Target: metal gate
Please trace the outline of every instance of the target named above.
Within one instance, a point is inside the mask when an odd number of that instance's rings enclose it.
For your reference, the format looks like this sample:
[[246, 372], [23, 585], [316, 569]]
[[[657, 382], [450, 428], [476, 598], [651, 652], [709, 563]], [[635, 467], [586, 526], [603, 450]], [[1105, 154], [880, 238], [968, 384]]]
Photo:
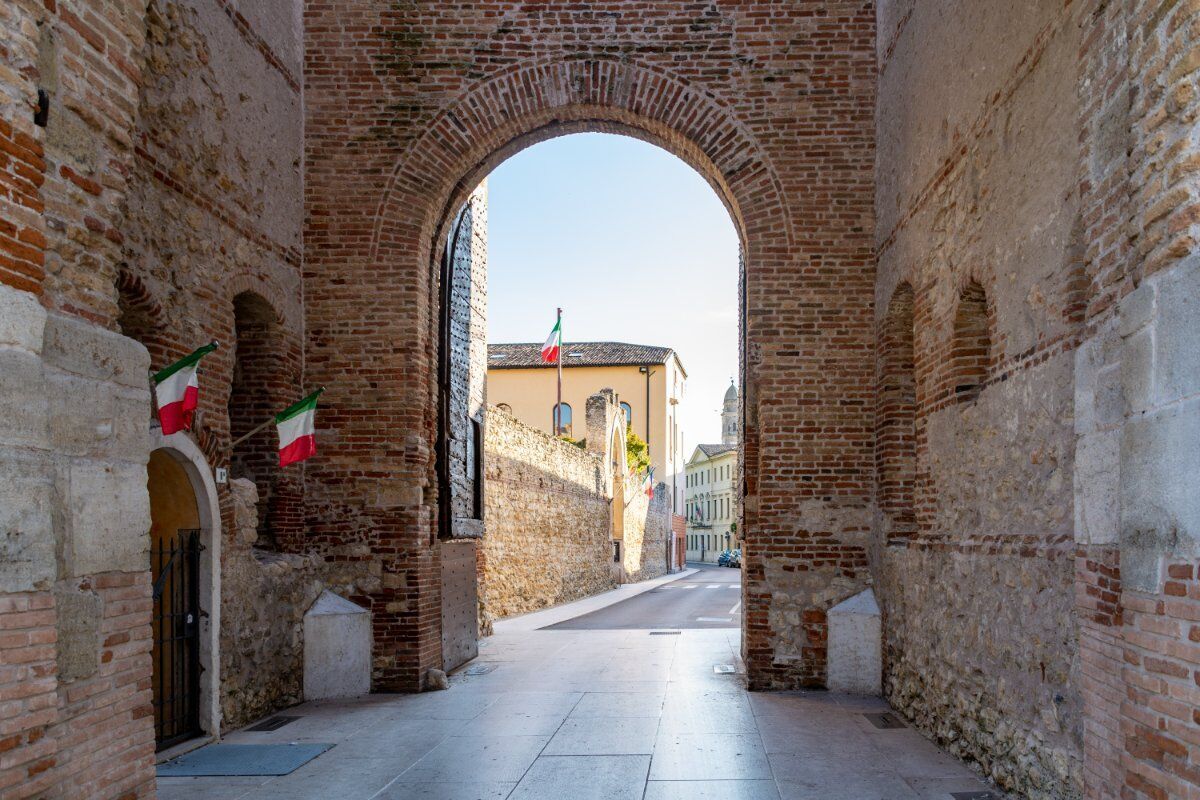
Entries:
[[179, 529], [174, 537], [164, 536], [153, 543], [151, 553], [153, 588], [153, 703], [155, 715], [156, 749], [161, 750], [199, 734], [199, 698], [200, 676], [199, 645], [199, 579], [200, 531], [196, 529]]

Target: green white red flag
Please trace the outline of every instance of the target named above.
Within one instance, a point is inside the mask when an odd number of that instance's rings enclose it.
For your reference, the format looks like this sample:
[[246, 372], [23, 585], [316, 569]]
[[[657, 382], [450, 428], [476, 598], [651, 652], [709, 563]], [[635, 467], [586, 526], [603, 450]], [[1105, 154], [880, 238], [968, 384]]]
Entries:
[[315, 436], [315, 416], [317, 400], [323, 389], [318, 390], [276, 415], [275, 421], [279, 437], [279, 467], [303, 461], [316, 453]]
[[654, 495], [654, 483], [653, 478], [654, 470], [653, 468], [649, 468], [643, 483], [643, 490], [648, 498], [653, 499]]
[[197, 371], [199, 362], [203, 357], [217, 348], [218, 344], [214, 342], [197, 349], [186, 357], [161, 370], [152, 377], [155, 384], [155, 396], [162, 433], [166, 435], [190, 429], [198, 403], [199, 389]]
[[544, 363], [556, 363], [559, 359], [562, 341], [561, 334], [561, 316], [556, 321], [555, 325], [541, 350], [541, 357]]

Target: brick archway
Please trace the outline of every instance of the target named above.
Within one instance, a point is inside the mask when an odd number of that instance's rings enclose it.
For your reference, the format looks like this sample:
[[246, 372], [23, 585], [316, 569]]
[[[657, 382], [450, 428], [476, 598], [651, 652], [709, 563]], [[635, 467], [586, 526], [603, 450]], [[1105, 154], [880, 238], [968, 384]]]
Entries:
[[[416, 257], [429, 265], [430, 327], [426, 332], [431, 363], [438, 363], [440, 341], [438, 333], [438, 268], [456, 213], [475, 186], [502, 162], [540, 141], [581, 132], [601, 132], [630, 136], [655, 145], [679, 157], [704, 178], [728, 210], [741, 241], [740, 286], [766, 251], [785, 252], [791, 244], [791, 221], [777, 177], [760, 147], [746, 133], [730, 111], [669, 75], [614, 61], [579, 61], [536, 64], [513, 69], [475, 87], [435, 117], [400, 160], [377, 213], [371, 260], [380, 265], [412, 257], [412, 251], [400, 243], [415, 234], [420, 245]], [[742, 607], [750, 614], [766, 614], [761, 601], [747, 598]], [[744, 463], [744, 469], [752, 472], [757, 465]], [[745, 351], [743, 327], [739, 351]]]
[[[656, 54], [619, 54], [589, 45], [541, 45], [532, 30], [542, 23], [521, 15], [510, 29], [532, 44], [520, 58], [490, 59], [476, 49], [440, 81], [400, 58], [403, 23], [381, 14], [380, 42], [395, 58], [376, 57], [318, 13], [320, 33], [307, 44], [313, 57], [345, 45], [364, 55], [351, 72], [327, 72], [317, 62], [308, 76], [305, 293], [308, 381], [327, 385], [320, 457], [307, 467], [308, 537], [329, 560], [368, 561], [379, 579], [352, 598], [374, 612], [375, 688], [419, 689], [426, 670], [440, 666], [440, 601], [435, 468], [440, 254], [455, 212], [480, 179], [506, 158], [541, 140], [586, 130], [631, 135], [664, 148], [697, 169], [727, 206], [743, 245], [742, 322], [742, 529], [746, 531], [745, 656], [754, 686], [792, 686], [823, 681], [824, 609], [860, 589], [864, 579], [872, 457], [868, 413], [873, 370], [862, 354], [871, 348], [870, 93], [842, 83], [803, 102], [816, 113], [811, 123], [773, 117], [758, 100], [721, 81], [734, 72], [703, 69], [705, 58], [730, 63], [729, 49], [680, 61]], [[872, 69], [870, 25], [837, 29], [862, 49], [831, 68], [815, 50], [788, 67], [796, 76], [818, 68], [816, 84]], [[763, 411], [771, 416], [771, 440], [763, 451]], [[782, 467], [760, 476], [760, 457]], [[843, 11], [858, 22], [858, 8]]]

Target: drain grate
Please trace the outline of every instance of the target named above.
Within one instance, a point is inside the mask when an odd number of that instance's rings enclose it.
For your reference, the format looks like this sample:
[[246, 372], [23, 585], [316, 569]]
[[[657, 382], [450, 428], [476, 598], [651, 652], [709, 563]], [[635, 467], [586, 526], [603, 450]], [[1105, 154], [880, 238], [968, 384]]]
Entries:
[[280, 715], [268, 719], [256, 725], [249, 728], [248, 730], [257, 732], [274, 731], [279, 729], [290, 723], [301, 718], [297, 716], [286, 716]]
[[681, 631], [676, 630], [674, 631], [650, 631], [649, 635], [653, 636], [672, 635], [680, 635]]
[[951, 793], [952, 800], [1001, 800], [1000, 796], [994, 792], [988, 791], [968, 791], [964, 792], [955, 792]]
[[876, 729], [899, 729], [907, 727], [901, 719], [896, 715], [890, 712], [875, 713], [863, 714]]
[[713, 670], [715, 674], [734, 674], [736, 670], [735, 666], [731, 664], [713, 664]]

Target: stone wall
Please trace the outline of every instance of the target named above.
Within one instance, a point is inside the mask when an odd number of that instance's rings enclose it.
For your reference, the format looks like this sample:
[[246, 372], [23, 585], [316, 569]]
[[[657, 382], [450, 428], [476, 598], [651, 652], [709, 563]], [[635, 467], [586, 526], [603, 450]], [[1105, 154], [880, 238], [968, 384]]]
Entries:
[[636, 582], [660, 576], [668, 572], [670, 554], [669, 549], [672, 537], [670, 506], [670, 486], [660, 481], [655, 487], [653, 499], [649, 498], [640, 485], [629, 487], [624, 509], [622, 556], [623, 581]]
[[1080, 740], [1083, 724], [1075, 623], [1071, 519], [1074, 375], [1071, 338], [1078, 331], [1078, 195], [1075, 172], [1075, 137], [1062, 135], [1074, 125], [1079, 24], [1077, 6], [1045, 3], [944, 5], [921, 1], [880, 3], [877, 207], [880, 483], [873, 562], [885, 623], [886, 695], [893, 705], [960, 757], [975, 761], [1002, 786], [1034, 798], [1077, 796], [1081, 782]]
[[485, 532], [479, 548], [480, 570], [479, 594], [481, 629], [487, 630], [492, 621], [588, 596], [614, 587], [617, 583], [611, 569], [612, 557], [610, 504], [603, 457], [563, 441], [524, 424], [499, 409], [488, 406], [485, 435], [486, 502]]
[[[1199, 8], [1169, 2], [962, 4], [880, 2], [877, 210], [877, 509], [872, 561], [885, 620], [888, 697], [926, 731], [1021, 797], [1182, 797], [1195, 777], [1184, 764], [1194, 751], [1195, 719], [1166, 697], [1194, 699], [1195, 654], [1181, 644], [1191, 609], [1198, 514], [1178, 476], [1198, 474], [1195, 450], [1175, 446], [1194, 437], [1196, 388], [1188, 354], [1196, 351], [1198, 148], [1196, 140]], [[964, 325], [964, 310], [977, 301], [976, 322]]]

